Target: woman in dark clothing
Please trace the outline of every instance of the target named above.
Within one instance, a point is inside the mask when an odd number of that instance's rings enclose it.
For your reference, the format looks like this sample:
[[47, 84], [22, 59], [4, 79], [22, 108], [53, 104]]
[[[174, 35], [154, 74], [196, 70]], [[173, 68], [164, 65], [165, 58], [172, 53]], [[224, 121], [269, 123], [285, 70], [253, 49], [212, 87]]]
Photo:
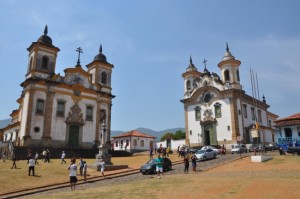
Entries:
[[185, 165], [184, 172], [187, 173], [188, 173], [189, 167], [189, 157], [187, 154], [184, 158], [184, 167]]

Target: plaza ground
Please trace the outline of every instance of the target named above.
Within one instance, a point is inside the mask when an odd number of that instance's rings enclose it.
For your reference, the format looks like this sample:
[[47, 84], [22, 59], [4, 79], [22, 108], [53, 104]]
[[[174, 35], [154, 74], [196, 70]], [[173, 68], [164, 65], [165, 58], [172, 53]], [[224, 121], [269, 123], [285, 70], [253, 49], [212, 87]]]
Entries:
[[[201, 170], [201, 162], [197, 173], [169, 175], [167, 173], [163, 179], [158, 179], [154, 176], [147, 179], [124, 184], [120, 184], [112, 186], [103, 186], [95, 188], [89, 188], [72, 191], [65, 191], [52, 194], [46, 196], [53, 198], [64, 198], [68, 197], [77, 198], [108, 198], [112, 199], [121, 198], [128, 198], [132, 199], [139, 198], [158, 198], [162, 199], [173, 198], [254, 198], [300, 198], [300, 156], [280, 156], [274, 153], [272, 160], [262, 163], [252, 163], [249, 157], [237, 160], [227, 164], [205, 171]], [[1, 192], [9, 190], [27, 188], [31, 186], [40, 186], [48, 183], [63, 182], [68, 181], [68, 176], [67, 165], [61, 165], [59, 160], [54, 160], [49, 164], [40, 163], [37, 167], [37, 177], [28, 176], [26, 161], [19, 161], [18, 163], [21, 168], [16, 170], [10, 169], [11, 161], [4, 163], [0, 162], [0, 174]], [[132, 168], [137, 168], [148, 159], [148, 154], [122, 158], [113, 158], [113, 164], [127, 164]], [[88, 170], [89, 176], [98, 176], [99, 172]], [[174, 161], [179, 159], [175, 154], [170, 157]], [[30, 196], [30, 198], [43, 198], [43, 194], [38, 196]], [[94, 163], [95, 160], [88, 160], [88, 163]]]

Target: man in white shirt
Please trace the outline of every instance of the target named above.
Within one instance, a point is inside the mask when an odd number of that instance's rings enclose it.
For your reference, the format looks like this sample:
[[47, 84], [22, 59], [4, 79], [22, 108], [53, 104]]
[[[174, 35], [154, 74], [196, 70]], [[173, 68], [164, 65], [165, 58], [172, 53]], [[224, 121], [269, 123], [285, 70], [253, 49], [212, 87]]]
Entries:
[[65, 163], [66, 165], [66, 161], [64, 160], [65, 158], [65, 153], [66, 152], [62, 151], [61, 160], [61, 164]]
[[70, 170], [70, 175], [69, 173], [70, 178], [71, 190], [76, 188], [75, 187], [75, 186], [77, 182], [77, 169], [76, 160], [74, 157], [71, 161], [71, 165], [69, 166], [68, 170]]
[[29, 161], [28, 165], [29, 163], [29, 169], [28, 176], [30, 176], [32, 170], [33, 177], [35, 174], [35, 159], [32, 157], [30, 157]]

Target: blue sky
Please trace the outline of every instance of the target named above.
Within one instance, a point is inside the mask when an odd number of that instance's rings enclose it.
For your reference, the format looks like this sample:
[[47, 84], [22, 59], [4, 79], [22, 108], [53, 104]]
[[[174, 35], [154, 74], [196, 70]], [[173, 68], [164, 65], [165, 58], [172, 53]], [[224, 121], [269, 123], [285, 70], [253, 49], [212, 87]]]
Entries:
[[299, 112], [300, 90], [299, 86], [300, 62], [300, 1], [294, 0], [283, 1], [255, 0], [250, 1], [230, 0], [213, 0], [209, 1], [199, 0], [153, 0], [149, 1], [133, 0], [97, 0], [93, 1], [79, 0], [54, 0], [50, 1], [38, 0], [17, 1], [11, 0], [0, 0], [0, 58], [1, 62], [0, 85], [1, 94], [0, 101], [0, 119], [8, 119], [11, 111], [18, 108], [17, 100], [20, 96], [22, 90], [20, 83], [25, 80], [28, 58], [27, 48], [43, 34], [44, 26], [48, 24], [48, 35], [53, 39], [53, 44], [61, 50], [57, 58], [56, 73], [64, 74], [63, 69], [70, 67], [74, 67], [77, 60], [76, 48], [80, 46], [83, 50], [81, 57], [81, 65], [86, 65], [92, 61], [101, 44], [108, 61], [114, 65], [112, 81], [113, 93], [117, 97], [113, 100], [112, 113], [112, 130], [121, 130], [126, 131], [141, 127], [157, 130], [178, 127], [184, 127], [184, 116], [183, 105], [179, 100], [183, 98], [184, 88], [182, 75], [189, 63], [189, 58], [192, 54], [193, 62], [200, 72], [204, 69], [202, 62], [204, 58], [208, 60], [207, 69], [220, 75], [218, 65], [224, 54], [227, 41], [233, 55], [242, 62], [240, 69], [241, 83], [247, 94], [251, 95], [250, 68], [254, 70], [258, 76], [260, 95], [264, 94], [270, 107], [269, 111], [283, 117], [291, 115]]

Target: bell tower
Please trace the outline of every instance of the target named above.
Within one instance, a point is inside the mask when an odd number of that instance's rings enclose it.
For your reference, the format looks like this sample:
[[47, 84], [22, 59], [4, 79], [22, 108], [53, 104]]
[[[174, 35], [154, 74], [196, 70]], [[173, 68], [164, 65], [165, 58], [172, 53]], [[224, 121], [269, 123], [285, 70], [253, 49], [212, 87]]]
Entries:
[[34, 77], [37, 78], [47, 79], [49, 77], [55, 74], [55, 71], [57, 54], [60, 50], [59, 48], [55, 47], [52, 43], [52, 39], [47, 35], [48, 33], [48, 28], [46, 24], [44, 31], [44, 34], [39, 37], [39, 39], [35, 42], [33, 42], [27, 50], [29, 51], [28, 68], [26, 76], [26, 79]]
[[231, 53], [228, 46], [228, 43], [226, 43], [226, 51], [224, 56], [218, 66], [221, 70], [221, 78], [223, 83], [227, 85], [228, 88], [235, 89], [242, 89], [242, 87], [240, 83], [239, 68], [239, 67], [241, 63], [240, 61], [235, 59], [235, 58]]
[[89, 74], [90, 72], [92, 83], [100, 86], [101, 91], [112, 94], [111, 93], [111, 82], [112, 70], [114, 67], [114, 65], [107, 62], [106, 56], [102, 53], [102, 45], [100, 45], [99, 52], [94, 58], [94, 59], [91, 63], [87, 65], [88, 71]]
[[186, 72], [183, 73], [182, 76], [184, 79], [184, 85], [185, 97], [188, 97], [188, 93], [192, 91], [195, 87], [197, 87], [196, 83], [199, 78], [200, 78], [201, 74], [198, 70], [194, 65], [192, 61], [192, 57], [190, 55], [190, 63], [188, 67], [186, 68]]

